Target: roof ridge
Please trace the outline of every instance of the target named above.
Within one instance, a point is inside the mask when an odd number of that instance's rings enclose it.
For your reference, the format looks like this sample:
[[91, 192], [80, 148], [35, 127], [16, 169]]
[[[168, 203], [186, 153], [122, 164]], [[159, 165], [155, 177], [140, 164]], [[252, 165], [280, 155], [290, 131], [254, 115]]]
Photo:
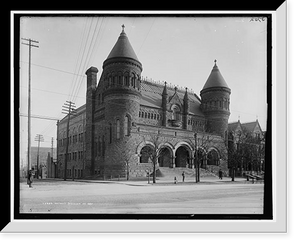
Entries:
[[[165, 82], [161, 81], [157, 81], [150, 79], [146, 77], [142, 77], [141, 80], [142, 83], [149, 84], [154, 86], [158, 86], [163, 88], [165, 86]], [[186, 88], [182, 86], [174, 85], [170, 83], [167, 83], [167, 89], [175, 90], [175, 86], [179, 92], [184, 93], [186, 92]], [[187, 92], [194, 95], [196, 93], [194, 93], [193, 89], [187, 88]]]

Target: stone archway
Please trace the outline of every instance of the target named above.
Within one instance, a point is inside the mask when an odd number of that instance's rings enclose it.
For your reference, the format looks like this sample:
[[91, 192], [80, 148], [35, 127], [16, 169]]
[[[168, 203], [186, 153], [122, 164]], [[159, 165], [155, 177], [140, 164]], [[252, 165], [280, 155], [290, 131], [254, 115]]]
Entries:
[[167, 147], [161, 147], [159, 150], [159, 155], [158, 162], [160, 167], [172, 167], [172, 151]]
[[178, 147], [175, 153], [175, 167], [188, 167], [190, 163], [190, 160], [189, 151], [186, 146], [181, 146], [179, 147]]
[[220, 164], [220, 159], [218, 151], [216, 149], [212, 149], [208, 151], [207, 158], [207, 165], [214, 165], [216, 166]]
[[139, 157], [140, 156], [139, 162], [142, 163], [150, 163], [151, 161], [150, 156], [153, 150], [153, 147], [150, 145], [145, 145], [140, 151]]

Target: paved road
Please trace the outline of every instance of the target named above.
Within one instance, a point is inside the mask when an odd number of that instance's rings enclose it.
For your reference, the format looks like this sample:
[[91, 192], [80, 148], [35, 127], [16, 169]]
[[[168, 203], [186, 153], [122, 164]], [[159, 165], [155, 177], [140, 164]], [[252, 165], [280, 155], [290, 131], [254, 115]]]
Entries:
[[165, 184], [148, 185], [144, 182], [91, 182], [53, 181], [38, 181], [33, 184], [33, 188], [29, 189], [26, 183], [20, 183], [20, 213], [102, 213], [106, 214], [113, 213], [120, 213], [125, 214], [129, 213], [140, 214], [146, 213], [173, 214], [191, 213], [200, 214], [261, 214], [263, 211], [263, 184], [223, 183], [202, 183], [198, 184], [192, 183], [179, 184], [175, 185], [171, 183]]

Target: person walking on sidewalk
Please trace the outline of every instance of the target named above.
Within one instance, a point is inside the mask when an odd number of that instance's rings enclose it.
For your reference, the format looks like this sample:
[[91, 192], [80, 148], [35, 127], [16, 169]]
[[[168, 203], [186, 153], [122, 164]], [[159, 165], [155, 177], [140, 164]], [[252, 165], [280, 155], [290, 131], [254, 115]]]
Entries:
[[184, 182], [185, 178], [185, 172], [183, 170], [182, 177], [182, 182]]
[[33, 170], [29, 170], [28, 172], [27, 179], [27, 183], [29, 186], [29, 188], [32, 188], [33, 176]]
[[222, 179], [223, 173], [221, 169], [219, 171], [219, 179], [223, 180]]

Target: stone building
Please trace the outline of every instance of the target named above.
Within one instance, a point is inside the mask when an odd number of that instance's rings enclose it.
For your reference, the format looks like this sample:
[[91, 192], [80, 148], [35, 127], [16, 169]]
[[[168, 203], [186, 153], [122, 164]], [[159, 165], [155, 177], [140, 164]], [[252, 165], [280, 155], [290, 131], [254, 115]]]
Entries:
[[[36, 177], [37, 175], [37, 169], [39, 172], [39, 177], [45, 178], [49, 177], [48, 174], [48, 165], [47, 160], [49, 153], [53, 153], [53, 156], [56, 156], [56, 153], [57, 149], [55, 148], [51, 149], [51, 147], [39, 147], [32, 146], [31, 149], [31, 160], [32, 166], [34, 169], [36, 173]], [[39, 163], [39, 165], [37, 168], [37, 163]], [[26, 165], [26, 169], [27, 171], [27, 167]], [[39, 160], [36, 159], [38, 158]]]
[[[210, 170], [215, 171], [222, 169], [226, 174], [228, 170], [227, 161], [227, 134], [231, 91], [221, 74], [216, 61], [199, 96], [187, 88], [183, 89], [171, 86], [167, 83], [150, 81], [142, 77], [143, 68], [131, 45], [123, 27], [122, 31], [106, 60], [103, 62], [102, 71], [98, 80], [98, 71], [97, 67], [90, 67], [86, 72], [87, 79], [86, 98], [86, 104], [77, 109], [77, 116], [70, 116], [69, 139], [67, 139], [67, 117], [63, 118], [57, 125], [57, 155], [59, 176], [63, 178], [64, 166], [64, 158], [67, 158], [67, 176], [78, 178], [96, 175], [106, 177], [126, 176], [127, 171], [132, 176], [145, 176], [147, 171], [153, 169], [147, 150], [153, 148], [157, 143], [160, 156], [157, 164], [158, 168], [186, 168], [193, 169], [195, 165], [195, 152], [200, 152], [204, 157], [201, 161], [202, 169], [210, 165]], [[68, 140], [68, 154], [65, 153]]]
[[258, 120], [245, 123], [241, 123], [239, 119], [237, 122], [233, 122], [228, 124], [228, 146], [229, 150], [228, 159], [228, 165], [229, 169], [235, 168], [235, 172], [237, 176], [242, 176], [243, 174], [255, 172], [260, 173], [265, 170], [265, 132], [263, 132], [259, 123]]

